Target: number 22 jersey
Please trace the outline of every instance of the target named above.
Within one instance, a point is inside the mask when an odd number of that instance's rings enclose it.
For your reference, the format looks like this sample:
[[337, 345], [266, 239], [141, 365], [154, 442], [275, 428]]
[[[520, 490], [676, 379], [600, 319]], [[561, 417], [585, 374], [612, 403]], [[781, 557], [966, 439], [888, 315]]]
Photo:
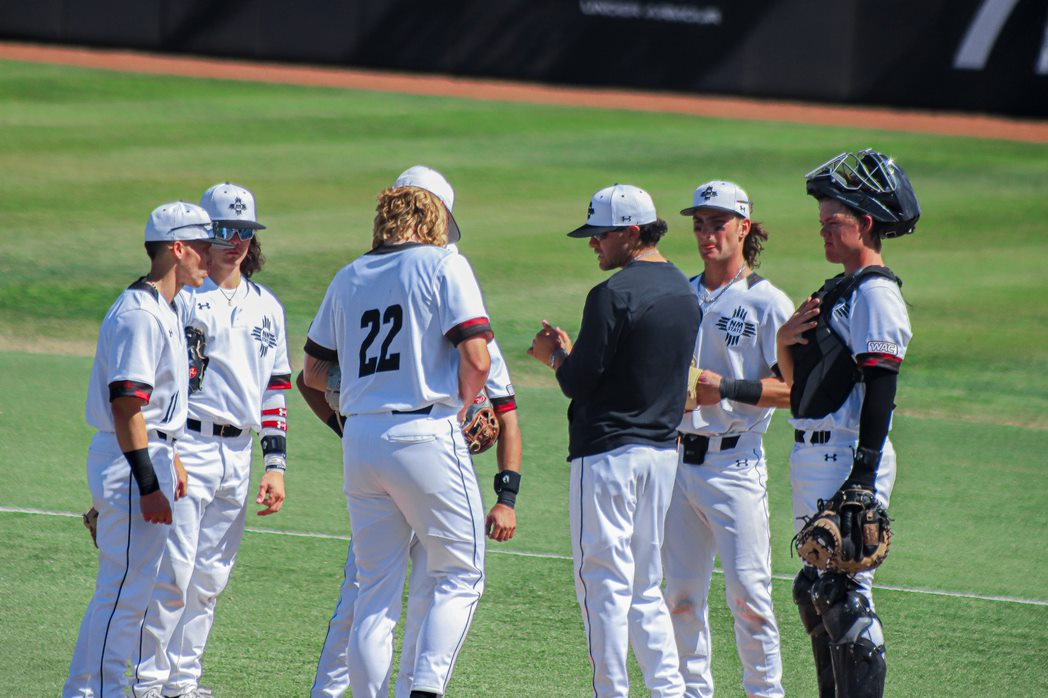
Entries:
[[439, 403], [458, 410], [463, 406], [458, 394], [459, 357], [456, 347], [461, 341], [480, 334], [491, 338], [491, 329], [479, 286], [466, 259], [444, 248], [417, 243], [377, 247], [340, 269], [329, 286], [308, 333], [306, 352], [318, 360], [337, 361], [342, 372], [340, 410], [345, 415], [421, 409]]

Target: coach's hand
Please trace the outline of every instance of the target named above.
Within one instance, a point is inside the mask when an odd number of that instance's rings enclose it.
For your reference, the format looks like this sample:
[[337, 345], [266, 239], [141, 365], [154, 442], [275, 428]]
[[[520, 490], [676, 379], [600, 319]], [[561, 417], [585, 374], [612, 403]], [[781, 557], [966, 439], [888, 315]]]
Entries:
[[698, 406], [709, 406], [718, 404], [722, 398], [720, 393], [721, 375], [707, 369], [702, 369], [696, 381], [695, 387], [696, 399]]
[[258, 511], [256, 515], [265, 516], [279, 512], [285, 500], [284, 474], [278, 470], [269, 470], [262, 476], [255, 504], [266, 505], [264, 509]]
[[172, 520], [172, 515], [169, 502], [161, 490], [157, 490], [140, 498], [140, 504], [143, 518], [148, 523], [171, 524]]

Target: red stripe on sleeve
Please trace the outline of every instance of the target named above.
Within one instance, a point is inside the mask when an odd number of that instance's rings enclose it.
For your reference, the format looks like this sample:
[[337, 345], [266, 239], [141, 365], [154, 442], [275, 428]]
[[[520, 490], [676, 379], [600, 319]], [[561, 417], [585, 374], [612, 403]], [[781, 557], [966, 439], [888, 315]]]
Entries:
[[287, 432], [287, 425], [286, 421], [280, 420], [263, 420], [261, 425], [263, 429], [268, 428], [274, 428], [282, 430]]
[[890, 354], [864, 354], [860, 356], [859, 367], [867, 367], [885, 364], [892, 364], [896, 366], [902, 364], [902, 359]]
[[503, 413], [517, 409], [514, 395], [502, 398], [495, 398], [491, 400], [493, 408], [496, 413]]
[[263, 409], [262, 415], [274, 415], [283, 417], [287, 417], [287, 411], [285, 407], [278, 408]]

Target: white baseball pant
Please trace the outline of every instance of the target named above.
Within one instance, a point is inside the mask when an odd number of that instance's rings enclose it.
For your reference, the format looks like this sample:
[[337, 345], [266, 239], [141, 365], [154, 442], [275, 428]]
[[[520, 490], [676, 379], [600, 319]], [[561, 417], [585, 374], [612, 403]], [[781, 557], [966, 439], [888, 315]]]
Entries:
[[243, 535], [250, 483], [252, 438], [250, 430], [236, 437], [213, 436], [210, 422], [203, 422], [203, 433], [190, 432], [178, 442], [178, 452], [188, 475], [188, 495], [175, 504], [173, 523], [144, 625], [141, 662], [135, 677], [135, 690], [138, 695], [158, 687], [166, 695], [180, 695], [197, 687], [203, 670], [202, 657], [213, 622], [216, 599], [227, 585]]
[[419, 627], [413, 689], [444, 694], [484, 587], [484, 510], [469, 452], [455, 415], [425, 416], [398, 414], [364, 414], [347, 417], [344, 431], [344, 479], [351, 522], [358, 586], [347, 656], [354, 698], [375, 697], [388, 683], [393, 647], [393, 629], [399, 613], [412, 531], [427, 553], [426, 572], [434, 582], [432, 605]]
[[[795, 443], [790, 455], [790, 471], [795, 531], [799, 531], [803, 524], [803, 518], [818, 513], [818, 499], [828, 500], [835, 494], [850, 474], [857, 440], [857, 434], [846, 432], [831, 432], [829, 442], [822, 444], [809, 443], [811, 432], [805, 432], [805, 443]], [[896, 455], [890, 439], [886, 439], [875, 483], [877, 501], [887, 509], [896, 476]], [[875, 570], [867, 570], [853, 576], [859, 587], [859, 592], [868, 599], [873, 610], [872, 586]]]
[[673, 488], [677, 463], [676, 449], [629, 444], [604, 453], [572, 459], [569, 510], [577, 596], [584, 623], [589, 654], [593, 667], [593, 695], [599, 698], [628, 698], [627, 650], [631, 642], [652, 698], [682, 697], [684, 686], [679, 671], [671, 619], [660, 587], [662, 576], [661, 555], [665, 518]]
[[743, 686], [747, 696], [783, 697], [779, 633], [773, 611], [769, 519], [767, 496], [767, 473], [760, 433], [742, 434], [738, 444], [729, 450], [715, 450], [719, 439], [715, 437], [702, 465], [679, 463], [675, 488], [667, 517], [663, 558], [666, 577], [665, 594], [672, 618], [686, 696], [708, 698], [714, 695], [709, 618], [709, 591], [715, 558], [719, 555], [724, 574], [726, 602], [733, 615], [737, 651], [743, 667]]
[[[353, 618], [353, 606], [357, 593], [355, 558], [350, 545], [348, 550], [343, 582], [333, 615], [329, 623], [310, 696], [314, 698], [341, 698], [348, 691], [350, 683], [347, 662], [350, 630]], [[434, 580], [425, 574], [426, 560], [424, 549], [414, 537], [409, 548], [411, 567], [408, 584], [408, 604], [401, 649], [401, 659], [394, 690], [395, 698], [410, 698], [419, 628], [432, 603], [434, 587]], [[387, 674], [387, 682], [380, 689], [380, 695], [388, 695], [389, 678]]]
[[[84, 615], [62, 695], [66, 697], [97, 698], [125, 695], [129, 685], [127, 674], [129, 661], [133, 670], [139, 659], [139, 644], [143, 619], [157, 575], [169, 526], [147, 522], [142, 518], [138, 488], [113, 432], [97, 432], [91, 441], [87, 460], [87, 478], [93, 505], [99, 512], [97, 525], [98, 567], [95, 592]], [[148, 450], [160, 488], [170, 503], [174, 501], [175, 478], [172, 445], [150, 431]]]

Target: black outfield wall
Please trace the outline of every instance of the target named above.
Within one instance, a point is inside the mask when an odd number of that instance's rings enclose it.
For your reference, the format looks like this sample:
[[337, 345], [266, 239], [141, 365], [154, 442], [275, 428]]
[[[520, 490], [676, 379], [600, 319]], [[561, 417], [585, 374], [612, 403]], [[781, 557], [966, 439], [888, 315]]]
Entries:
[[997, 113], [1031, 117], [1048, 117], [1048, 3], [1044, 0], [711, 0], [707, 2], [611, 0], [345, 0], [221, 0], [4, 0], [0, 5], [0, 38], [280, 61], [291, 61], [580, 85], [608, 86]]

